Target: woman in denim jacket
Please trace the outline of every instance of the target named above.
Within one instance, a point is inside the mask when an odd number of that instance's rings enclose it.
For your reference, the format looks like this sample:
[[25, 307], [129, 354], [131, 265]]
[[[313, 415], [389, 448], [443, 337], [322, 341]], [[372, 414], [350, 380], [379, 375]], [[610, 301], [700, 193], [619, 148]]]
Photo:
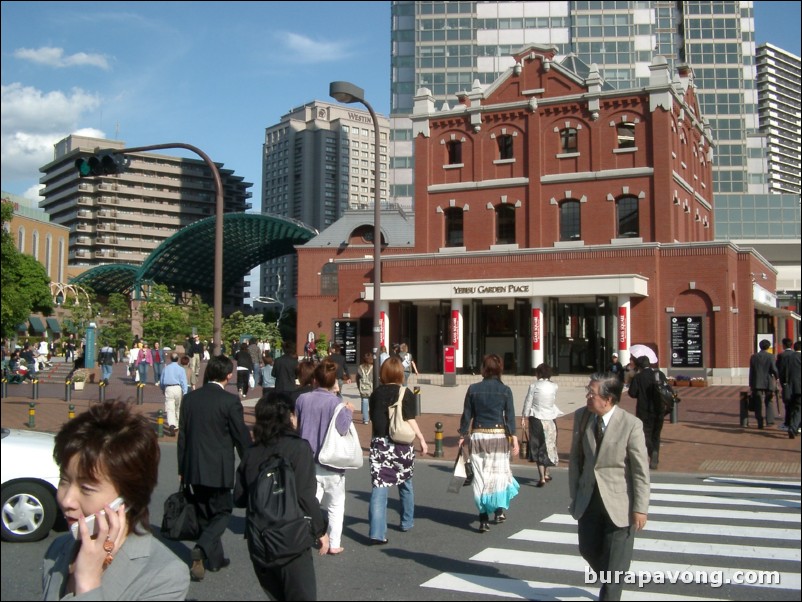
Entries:
[[515, 415], [512, 390], [500, 381], [504, 364], [498, 355], [490, 354], [483, 358], [482, 371], [483, 381], [470, 385], [467, 391], [460, 426], [460, 446], [466, 437], [470, 436], [471, 462], [474, 474], [473, 485], [474, 500], [479, 511], [479, 532], [489, 531], [489, 513], [494, 512], [496, 524], [505, 521], [510, 502], [518, 493], [519, 485], [513, 476], [510, 465], [510, 453], [518, 454], [518, 440], [515, 434]]

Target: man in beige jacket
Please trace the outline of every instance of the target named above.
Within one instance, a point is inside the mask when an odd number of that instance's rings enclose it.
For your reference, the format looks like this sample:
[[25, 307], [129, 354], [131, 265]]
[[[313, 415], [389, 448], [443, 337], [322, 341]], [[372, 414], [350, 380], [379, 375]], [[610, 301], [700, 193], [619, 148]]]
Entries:
[[633, 549], [635, 532], [643, 529], [647, 520], [650, 488], [649, 463], [641, 421], [618, 406], [623, 386], [618, 377], [612, 374], [593, 374], [586, 392], [587, 406], [576, 411], [569, 465], [570, 512], [577, 521], [580, 553], [602, 583], [598, 600], [620, 600], [625, 572], [629, 570]]

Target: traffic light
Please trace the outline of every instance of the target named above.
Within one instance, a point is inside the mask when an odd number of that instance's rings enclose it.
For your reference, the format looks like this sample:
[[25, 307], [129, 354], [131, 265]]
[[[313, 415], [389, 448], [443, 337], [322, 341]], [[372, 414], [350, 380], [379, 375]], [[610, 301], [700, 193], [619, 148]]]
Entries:
[[110, 175], [121, 173], [125, 171], [129, 164], [128, 158], [123, 154], [110, 151], [101, 151], [87, 158], [80, 158], [75, 161], [75, 165], [80, 177], [88, 177]]

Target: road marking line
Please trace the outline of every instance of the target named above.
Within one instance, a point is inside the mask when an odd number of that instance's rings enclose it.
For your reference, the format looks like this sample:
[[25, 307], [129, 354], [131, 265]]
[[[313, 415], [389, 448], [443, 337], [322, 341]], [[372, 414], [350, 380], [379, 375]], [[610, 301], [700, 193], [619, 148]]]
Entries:
[[[725, 544], [709, 542], [690, 542], [674, 540], [663, 540], [636, 536], [634, 542], [634, 549], [642, 551], [649, 551], [665, 553], [712, 556], [732, 558], [756, 558], [768, 560], [793, 561], [802, 561], [802, 553], [799, 549]], [[528, 529], [524, 529], [510, 536], [510, 539], [557, 544], [578, 545], [578, 537], [576, 532], [562, 532]]]
[[[644, 532], [675, 533], [680, 533], [698, 535], [712, 535], [718, 537], [747, 537], [763, 539], [787, 540], [799, 542], [802, 537], [801, 529], [775, 528], [768, 528], [764, 526], [743, 526], [722, 524], [674, 522], [654, 520], [649, 519], [645, 528]], [[568, 514], [554, 514], [542, 520], [541, 523], [560, 525], [568, 525], [575, 526], [578, 522]]]

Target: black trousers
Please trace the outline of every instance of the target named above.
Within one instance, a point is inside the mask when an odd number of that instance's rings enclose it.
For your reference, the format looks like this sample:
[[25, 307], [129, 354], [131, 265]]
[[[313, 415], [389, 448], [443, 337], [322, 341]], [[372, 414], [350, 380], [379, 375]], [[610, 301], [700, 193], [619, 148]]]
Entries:
[[665, 419], [663, 414], [645, 413], [640, 417], [643, 423], [643, 428], [648, 456], [651, 464], [656, 464], [659, 457], [661, 435]]
[[225, 557], [221, 539], [228, 525], [233, 509], [233, 498], [231, 488], [215, 488], [192, 484], [190, 500], [196, 507], [199, 524], [201, 528], [201, 534], [197, 541], [196, 546], [202, 549], [208, 563], [208, 567], [212, 569], [220, 567]]
[[765, 406], [765, 423], [770, 426], [774, 424], [775, 419], [774, 402], [774, 392], [769, 390], [758, 390], [753, 391], [755, 406], [755, 416], [758, 424], [758, 428], [762, 429], [764, 425], [763, 411]]
[[578, 523], [579, 551], [602, 584], [599, 595], [599, 600], [621, 600], [623, 585], [623, 576], [615, 583], [615, 571], [629, 571], [634, 545], [635, 530], [633, 526], [619, 527], [611, 521], [598, 491], [598, 487], [594, 487], [594, 493], [588, 506]]
[[264, 591], [270, 600], [317, 601], [316, 582], [313, 559], [311, 550], [307, 550], [301, 554], [287, 561], [269, 564], [267, 569], [254, 567], [255, 573]]

